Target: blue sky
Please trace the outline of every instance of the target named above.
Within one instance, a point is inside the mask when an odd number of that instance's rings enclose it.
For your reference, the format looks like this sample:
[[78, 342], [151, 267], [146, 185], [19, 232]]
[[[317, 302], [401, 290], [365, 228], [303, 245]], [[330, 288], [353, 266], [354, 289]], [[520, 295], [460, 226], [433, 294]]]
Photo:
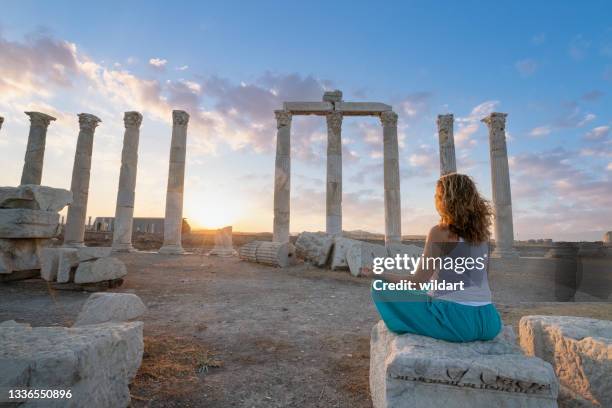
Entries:
[[[437, 218], [431, 201], [438, 168], [435, 116], [440, 113], [454, 112], [459, 171], [474, 175], [484, 195], [490, 196], [487, 132], [478, 120], [492, 110], [507, 112], [516, 238], [600, 239], [603, 231], [612, 229], [612, 95], [612, 4], [603, 1], [580, 4], [573, 2], [388, 2], [379, 6], [369, 2], [181, 2], [158, 4], [150, 2], [108, 2], [94, 6], [73, 2], [4, 2], [0, 27], [0, 114], [6, 118], [0, 134], [0, 147], [7, 171], [0, 175], [0, 185], [14, 185], [19, 180], [28, 124], [21, 111], [34, 108], [57, 115], [59, 120], [50, 127], [43, 183], [68, 188], [77, 130], [76, 113], [89, 111], [104, 119], [96, 134], [89, 212], [92, 216], [113, 214], [121, 147], [123, 111], [136, 109], [143, 112], [136, 214], [146, 216], [163, 215], [171, 110], [178, 107], [191, 112], [185, 214], [193, 223], [209, 227], [231, 222], [235, 229], [264, 231], [271, 229], [274, 138], [273, 110], [285, 100], [319, 100], [324, 90], [340, 88], [346, 100], [382, 101], [393, 105], [400, 117], [403, 233], [424, 233]], [[348, 119], [343, 124], [345, 229], [383, 230], [381, 131], [376, 119]], [[292, 232], [324, 228], [325, 131], [323, 118], [296, 118], [293, 128]]]

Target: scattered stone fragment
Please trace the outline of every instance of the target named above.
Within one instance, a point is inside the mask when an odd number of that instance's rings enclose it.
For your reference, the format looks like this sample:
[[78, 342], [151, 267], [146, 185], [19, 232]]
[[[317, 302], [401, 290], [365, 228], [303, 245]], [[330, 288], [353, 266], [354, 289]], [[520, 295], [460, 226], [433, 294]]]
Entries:
[[74, 279], [74, 283], [92, 283], [111, 280], [121, 278], [127, 274], [126, 266], [123, 262], [116, 258], [112, 257], [105, 257], [92, 261], [88, 261], [79, 263]]
[[566, 406], [585, 406], [579, 401], [588, 401], [588, 406], [605, 407], [612, 407], [612, 321], [568, 316], [536, 316], [523, 316], [519, 323], [520, 344], [527, 355], [536, 356], [550, 362], [553, 366], [562, 386], [562, 399], [566, 400]]
[[551, 365], [540, 358], [523, 356], [516, 345], [511, 342], [512, 334], [506, 330], [494, 340], [484, 342], [452, 343], [423, 336], [407, 334], [398, 336], [388, 330], [381, 320], [372, 330], [370, 360], [370, 387], [374, 408], [420, 408], [429, 407], [462, 408], [466, 407], [479, 408], [501, 407], [508, 408], [524, 408], [557, 407], [558, 383]]
[[93, 293], [86, 301], [81, 310], [73, 327], [110, 322], [119, 322], [128, 321], [137, 318], [146, 312], [146, 307], [142, 301], [137, 295], [128, 293]]
[[315, 265], [320, 267], [325, 265], [329, 258], [333, 246], [334, 240], [333, 236], [320, 232], [302, 232], [298, 237], [295, 245], [296, 249], [296, 256]]
[[347, 238], [339, 237], [335, 237], [334, 242], [331, 259], [331, 270], [350, 269], [346, 258], [347, 251], [353, 244], [361, 242], [356, 240]]
[[293, 245], [289, 243], [284, 243], [264, 241], [252, 241], [241, 247], [239, 253], [240, 259], [251, 262], [255, 262], [273, 266], [286, 267], [294, 264], [296, 260], [295, 253], [295, 249]]
[[372, 269], [374, 260], [374, 258], [383, 258], [387, 257], [387, 250], [385, 246], [363, 242], [357, 242], [350, 246], [346, 254], [346, 258], [350, 272], [354, 276], [359, 276], [363, 268]]

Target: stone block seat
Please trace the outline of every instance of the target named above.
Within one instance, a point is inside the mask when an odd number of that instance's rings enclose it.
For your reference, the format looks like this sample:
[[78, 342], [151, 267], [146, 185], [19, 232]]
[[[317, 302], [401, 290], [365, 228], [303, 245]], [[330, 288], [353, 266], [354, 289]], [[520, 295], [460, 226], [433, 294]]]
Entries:
[[452, 343], [423, 336], [407, 334], [398, 335], [388, 330], [381, 320], [372, 330], [370, 361], [370, 387], [374, 408], [414, 408], [433, 407], [456, 408], [464, 407], [479, 408], [524, 408], [557, 407], [558, 381], [550, 364], [536, 357], [528, 357], [523, 355], [517, 345], [511, 327], [505, 328], [499, 336], [492, 341], [463, 343]]

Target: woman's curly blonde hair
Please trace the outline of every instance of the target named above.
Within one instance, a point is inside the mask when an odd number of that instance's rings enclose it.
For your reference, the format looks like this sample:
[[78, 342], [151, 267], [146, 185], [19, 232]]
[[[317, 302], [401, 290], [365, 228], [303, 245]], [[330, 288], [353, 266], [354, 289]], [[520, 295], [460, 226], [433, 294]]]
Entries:
[[473, 180], [467, 175], [452, 173], [440, 177], [436, 185], [435, 202], [436, 208], [441, 217], [440, 223], [448, 227], [450, 231], [470, 243], [477, 244], [488, 241], [490, 237], [489, 229], [491, 224], [492, 212], [489, 202], [480, 195]]

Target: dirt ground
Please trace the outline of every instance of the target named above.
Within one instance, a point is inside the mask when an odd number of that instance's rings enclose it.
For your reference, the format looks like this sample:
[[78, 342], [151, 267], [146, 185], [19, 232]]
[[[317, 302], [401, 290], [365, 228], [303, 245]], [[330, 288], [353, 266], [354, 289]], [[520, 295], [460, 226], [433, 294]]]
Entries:
[[[129, 268], [125, 283], [113, 291], [137, 293], [149, 307], [145, 317], [145, 352], [141, 368], [131, 388], [132, 406], [138, 407], [371, 407], [368, 384], [370, 330], [378, 318], [369, 296], [369, 282], [340, 271], [334, 272], [303, 265], [280, 269], [242, 262], [235, 258], [218, 258], [201, 255], [167, 256], [150, 253], [135, 253], [120, 256]], [[89, 293], [53, 290], [41, 279], [0, 284], [0, 321], [11, 319], [35, 325], [71, 325]], [[612, 319], [612, 303], [530, 303], [512, 304], [507, 302], [498, 306], [506, 324], [516, 324], [522, 315], [532, 314], [576, 315]], [[513, 276], [508, 282], [521, 278]]]

